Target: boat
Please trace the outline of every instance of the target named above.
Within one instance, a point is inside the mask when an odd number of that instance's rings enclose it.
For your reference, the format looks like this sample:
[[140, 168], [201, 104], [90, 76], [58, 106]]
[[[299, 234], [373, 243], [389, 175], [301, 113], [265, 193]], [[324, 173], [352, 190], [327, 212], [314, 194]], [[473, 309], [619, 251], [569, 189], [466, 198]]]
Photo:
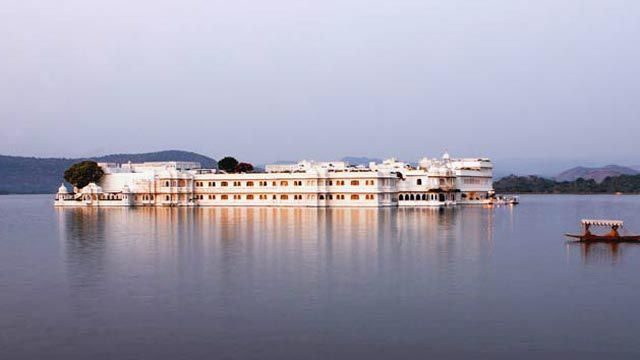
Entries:
[[519, 199], [517, 196], [503, 195], [499, 195], [492, 198], [491, 203], [491, 204], [496, 205], [515, 205], [519, 204]]
[[[584, 219], [581, 220], [582, 234], [566, 234], [564, 235], [582, 242], [640, 242], [640, 235], [620, 235], [617, 231], [625, 225], [622, 220], [604, 220]], [[609, 233], [600, 235], [591, 233], [590, 228], [593, 227], [610, 227], [611, 229]]]

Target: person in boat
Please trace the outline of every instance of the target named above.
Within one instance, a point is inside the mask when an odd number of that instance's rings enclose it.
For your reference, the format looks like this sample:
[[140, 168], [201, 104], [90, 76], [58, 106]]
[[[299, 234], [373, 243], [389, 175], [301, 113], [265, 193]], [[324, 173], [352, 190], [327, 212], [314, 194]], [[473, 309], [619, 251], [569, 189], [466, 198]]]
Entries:
[[620, 236], [618, 232], [618, 225], [614, 225], [611, 227], [611, 231], [605, 236], [612, 237], [618, 237]]

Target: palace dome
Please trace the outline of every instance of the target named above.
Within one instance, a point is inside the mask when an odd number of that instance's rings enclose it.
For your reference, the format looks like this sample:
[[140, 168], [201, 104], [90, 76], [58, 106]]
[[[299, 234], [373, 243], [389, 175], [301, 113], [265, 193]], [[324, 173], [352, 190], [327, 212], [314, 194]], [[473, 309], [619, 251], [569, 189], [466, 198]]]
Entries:
[[68, 194], [68, 190], [65, 186], [64, 183], [62, 183], [58, 190], [58, 193], [61, 194]]

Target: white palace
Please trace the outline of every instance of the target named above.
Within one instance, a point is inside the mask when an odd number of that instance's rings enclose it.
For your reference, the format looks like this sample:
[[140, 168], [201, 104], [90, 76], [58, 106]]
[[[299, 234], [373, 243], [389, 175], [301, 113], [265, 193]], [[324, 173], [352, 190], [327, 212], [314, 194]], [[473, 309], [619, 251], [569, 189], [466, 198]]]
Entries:
[[70, 193], [63, 183], [56, 194], [55, 205], [63, 207], [70, 206], [286, 206], [313, 207], [397, 207], [448, 206], [491, 203], [493, 195], [491, 160], [484, 158], [471, 158], [453, 159], [447, 153], [440, 159], [421, 159], [417, 167], [392, 159], [366, 166], [351, 166], [344, 162], [322, 162], [302, 161], [296, 164], [267, 165], [264, 172], [238, 173], [227, 173], [213, 169], [202, 169], [198, 163], [186, 162], [155, 162], [118, 164], [110, 163], [99, 163], [105, 173], [99, 184], [92, 183], [83, 188]]

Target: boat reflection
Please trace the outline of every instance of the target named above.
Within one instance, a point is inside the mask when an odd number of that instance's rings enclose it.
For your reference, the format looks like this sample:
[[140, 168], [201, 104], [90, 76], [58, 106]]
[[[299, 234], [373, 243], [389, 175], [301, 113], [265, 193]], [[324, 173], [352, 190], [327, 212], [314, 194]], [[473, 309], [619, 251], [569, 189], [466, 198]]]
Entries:
[[614, 264], [620, 260], [626, 248], [638, 246], [640, 244], [632, 243], [602, 242], [584, 242], [568, 241], [566, 245], [570, 248], [575, 248], [579, 247], [580, 249], [581, 258], [585, 264], [599, 264], [612, 263]]

